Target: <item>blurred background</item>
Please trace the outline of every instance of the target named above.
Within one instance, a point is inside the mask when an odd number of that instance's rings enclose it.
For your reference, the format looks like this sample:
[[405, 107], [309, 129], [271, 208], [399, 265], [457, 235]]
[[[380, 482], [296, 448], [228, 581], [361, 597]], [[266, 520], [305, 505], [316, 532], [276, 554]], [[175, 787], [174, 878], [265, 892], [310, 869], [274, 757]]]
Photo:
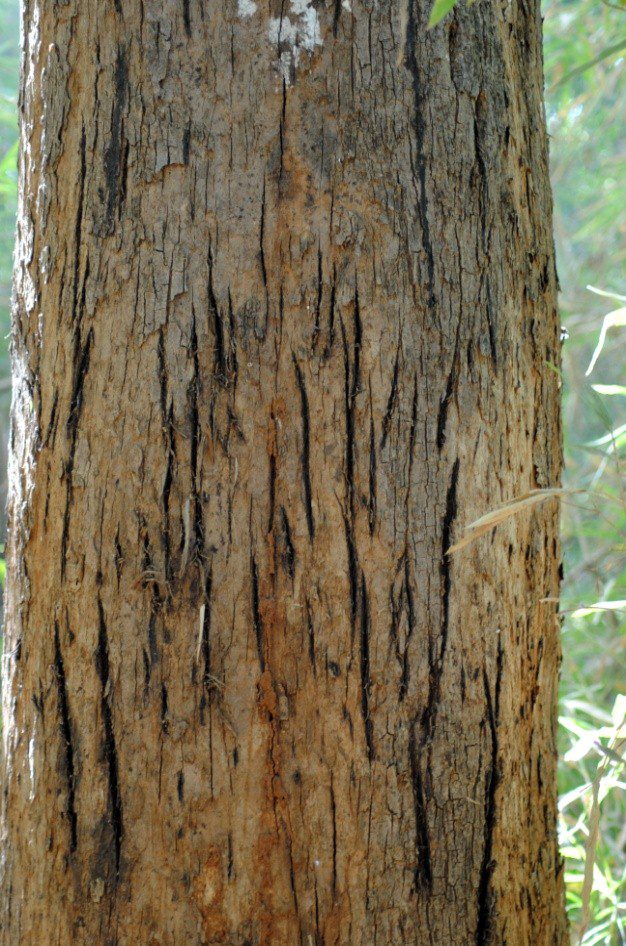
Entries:
[[[609, 0], [546, 0], [544, 8], [546, 100], [555, 206], [555, 232], [564, 341], [561, 373], [565, 437], [565, 485], [573, 491], [563, 501], [563, 545], [566, 572], [563, 590], [563, 663], [560, 710], [560, 833], [566, 869], [567, 899], [574, 943], [626, 946], [626, 634], [626, 301], [626, 225], [626, 3]], [[19, 62], [19, 0], [0, 0], [0, 542], [5, 533], [6, 467], [10, 381], [8, 345], [14, 217], [16, 205], [16, 105]], [[5, 579], [0, 557], [0, 583]]]

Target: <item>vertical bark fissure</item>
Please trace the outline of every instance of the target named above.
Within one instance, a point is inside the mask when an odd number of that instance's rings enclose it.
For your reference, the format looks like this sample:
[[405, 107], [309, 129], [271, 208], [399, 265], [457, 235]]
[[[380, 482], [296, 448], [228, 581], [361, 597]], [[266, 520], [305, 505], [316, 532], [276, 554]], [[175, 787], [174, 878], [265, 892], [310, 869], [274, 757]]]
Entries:
[[61, 546], [61, 577], [65, 577], [73, 492], [73, 485], [74, 465], [79, 425], [84, 401], [84, 385], [89, 366], [91, 351], [94, 335], [93, 327], [90, 329], [83, 344], [81, 344], [80, 331], [78, 325], [74, 331], [73, 378], [68, 420], [66, 426], [66, 433], [69, 444], [68, 455], [65, 467], [64, 474], [66, 481], [66, 495], [63, 519]]
[[76, 204], [74, 231], [74, 268], [72, 284], [72, 323], [80, 328], [80, 324], [82, 317], [82, 311], [78, 306], [78, 296], [80, 281], [80, 270], [83, 222], [85, 203], [86, 157], [86, 132], [83, 124], [81, 129], [80, 152], [80, 163], [78, 183], [78, 194]]
[[347, 334], [344, 322], [340, 318], [344, 368], [344, 397], [346, 506], [343, 517], [348, 557], [348, 571], [350, 602], [351, 646], [354, 642], [358, 610], [359, 584], [359, 566], [355, 535], [356, 500], [355, 465], [355, 403], [360, 384], [360, 352], [362, 340], [362, 332], [358, 296], [358, 288], [355, 287], [354, 308], [354, 321], [353, 360], [351, 365], [350, 359]]
[[414, 118], [414, 129], [417, 152], [417, 173], [419, 189], [419, 200], [418, 209], [422, 235], [423, 250], [426, 257], [428, 294], [426, 301], [429, 309], [433, 309], [436, 303], [435, 286], [435, 263], [429, 216], [429, 203], [426, 178], [427, 166], [427, 158], [425, 149], [426, 127], [425, 113], [427, 101], [423, 86], [424, 78], [420, 71], [416, 54], [417, 42], [417, 29], [416, 14], [417, 0], [407, 0], [408, 10], [407, 9], [404, 62], [411, 75], [413, 94]]
[[108, 635], [104, 610], [101, 600], [98, 598], [98, 638], [96, 654], [96, 667], [101, 685], [101, 698], [100, 703], [104, 732], [103, 748], [107, 772], [109, 795], [109, 814], [114, 846], [116, 877], [119, 877], [123, 834], [123, 817], [120, 785], [118, 756], [114, 731], [111, 698], [112, 681], [110, 675]]
[[317, 667], [315, 641], [315, 632], [311, 607], [308, 597], [306, 599], [306, 608], [307, 630], [309, 660], [314, 677], [317, 676]]
[[490, 762], [487, 774], [485, 793], [484, 828], [484, 843], [478, 890], [478, 917], [475, 938], [476, 946], [488, 946], [491, 938], [491, 918], [492, 910], [490, 884], [494, 866], [493, 857], [494, 834], [496, 823], [496, 791], [499, 779], [498, 766], [498, 728], [500, 708], [500, 697], [503, 663], [502, 641], [498, 638], [496, 677], [493, 698], [486, 671], [483, 667], [483, 684], [490, 741]]
[[250, 560], [251, 584], [251, 598], [252, 620], [255, 636], [259, 664], [262, 675], [265, 673], [265, 644], [263, 623], [260, 610], [258, 567], [253, 553]]
[[445, 510], [442, 525], [440, 568], [441, 592], [441, 619], [438, 642], [438, 649], [434, 639], [429, 640], [428, 655], [429, 673], [428, 700], [422, 716], [421, 723], [423, 735], [423, 746], [432, 740], [441, 696], [441, 681], [448, 642], [452, 563], [448, 555], [448, 550], [451, 545], [452, 528], [457, 514], [457, 492], [460, 461], [458, 457], [453, 464], [447, 491]]
[[[200, 384], [200, 368], [195, 313], [192, 306], [192, 321], [190, 343], [193, 371], [187, 394], [191, 435], [190, 442], [190, 501], [193, 507], [192, 512], [188, 517], [187, 530], [181, 566], [182, 573], [190, 554], [193, 560], [202, 562], [204, 558], [204, 529], [201, 499], [198, 486], [199, 472], [199, 453], [201, 446], [201, 427], [199, 413], [198, 399]], [[193, 541], [190, 535], [193, 528]]]
[[408, 691], [410, 679], [410, 646], [416, 626], [415, 606], [413, 592], [411, 585], [411, 577], [409, 561], [408, 550], [404, 551], [404, 582], [402, 587], [407, 619], [407, 629], [404, 650], [402, 660], [402, 672], [399, 693], [399, 700], [402, 702], [405, 698]]
[[182, 0], [183, 20], [186, 34], [187, 38], [191, 38], [191, 28], [190, 5], [190, 0]]
[[408, 751], [410, 775], [413, 797], [413, 808], [415, 831], [415, 840], [416, 862], [414, 870], [414, 882], [416, 890], [430, 889], [432, 885], [432, 870], [427, 816], [422, 774], [420, 766], [423, 747], [423, 737], [418, 741], [416, 731], [419, 723], [415, 721], [410, 725], [409, 734]]
[[213, 570], [211, 565], [206, 576], [204, 591], [204, 597], [201, 626], [200, 630], [201, 638], [201, 643], [200, 647], [203, 665], [202, 682], [204, 689], [204, 696], [207, 700], [212, 693], [213, 685], [211, 658], [211, 630], [212, 608], [213, 576]]
[[208, 256], [208, 273], [207, 288], [209, 312], [211, 316], [214, 340], [214, 356], [215, 374], [222, 383], [226, 383], [228, 374], [223, 321], [215, 293], [213, 272], [214, 266], [212, 245], [209, 243]]
[[295, 576], [296, 558], [296, 553], [292, 538], [291, 527], [285, 507], [281, 505], [280, 514], [281, 533], [280, 537], [281, 545], [281, 564], [285, 573], [292, 582]]
[[123, 129], [123, 112], [128, 91], [129, 80], [128, 69], [128, 56], [125, 47], [119, 46], [116, 57], [112, 113], [107, 146], [104, 156], [104, 173], [106, 185], [106, 228], [109, 233], [113, 231], [115, 223], [115, 217], [121, 216], [121, 198], [124, 178], [122, 163], [124, 148], [122, 143]]
[[382, 434], [380, 444], [381, 451], [384, 450], [387, 440], [394, 410], [395, 409], [398, 395], [398, 383], [400, 352], [400, 339], [399, 337], [393, 371], [391, 385], [385, 413], [383, 417], [382, 426]]
[[313, 540], [315, 533], [315, 526], [312, 502], [312, 495], [310, 465], [310, 417], [308, 397], [302, 371], [294, 354], [293, 360], [300, 397], [302, 433], [302, 442], [301, 461], [305, 507], [307, 526], [310, 540]]
[[368, 522], [370, 537], [374, 535], [376, 526], [377, 510], [377, 471], [376, 440], [373, 408], [372, 404], [371, 383], [370, 384], [370, 431], [369, 454], [368, 487]]
[[450, 402], [458, 384], [459, 377], [459, 360], [461, 329], [462, 319], [459, 319], [456, 332], [453, 357], [451, 367], [447, 378], [445, 391], [440, 401], [437, 419], [437, 447], [439, 452], [442, 452], [446, 439], [446, 429]]
[[69, 706], [69, 702], [64, 661], [61, 648], [58, 624], [55, 620], [54, 631], [54, 667], [59, 709], [59, 718], [60, 732], [64, 757], [64, 771], [66, 783], [67, 801], [67, 815], [70, 833], [70, 852], [75, 851], [77, 846], [77, 814], [75, 802], [76, 785], [75, 754]]
[[458, 457], [453, 464], [446, 496], [445, 513], [442, 526], [441, 560], [440, 569], [442, 584], [442, 615], [440, 648], [438, 662], [441, 670], [448, 642], [452, 560], [449, 555], [449, 550], [452, 544], [452, 531], [457, 515], [457, 495], [460, 461]]
[[373, 726], [370, 711], [370, 695], [371, 687], [370, 664], [370, 620], [368, 594], [364, 575], [361, 571], [360, 605], [361, 609], [360, 620], [360, 660], [361, 710], [363, 718], [367, 756], [371, 764], [375, 757], [373, 737]]

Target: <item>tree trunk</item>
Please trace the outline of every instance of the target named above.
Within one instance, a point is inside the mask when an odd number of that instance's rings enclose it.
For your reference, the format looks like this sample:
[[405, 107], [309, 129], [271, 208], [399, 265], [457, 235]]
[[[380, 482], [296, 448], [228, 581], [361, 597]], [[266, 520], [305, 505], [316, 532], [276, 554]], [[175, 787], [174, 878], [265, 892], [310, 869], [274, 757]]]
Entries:
[[563, 946], [566, 936], [556, 832], [555, 715], [558, 662], [559, 521], [554, 501], [527, 511], [453, 557], [445, 552], [476, 516], [533, 488], [559, 484], [559, 344], [537, 0], [464, 4], [430, 32], [425, 0], [160, 1], [26, 0], [23, 27], [21, 190], [17, 245], [8, 596], [4, 674], [2, 944], [180, 944], [392, 946]]

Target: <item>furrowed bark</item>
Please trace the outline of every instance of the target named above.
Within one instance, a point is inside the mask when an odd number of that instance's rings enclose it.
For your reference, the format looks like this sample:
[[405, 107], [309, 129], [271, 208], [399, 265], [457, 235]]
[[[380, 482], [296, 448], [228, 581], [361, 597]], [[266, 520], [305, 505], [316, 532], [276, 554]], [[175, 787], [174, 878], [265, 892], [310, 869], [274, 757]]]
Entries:
[[540, 12], [536, 2], [462, 4], [433, 31], [422, 0], [356, 0], [333, 3], [167, 0], [158, 4], [29, 0], [24, 4], [19, 210], [12, 345], [14, 380], [5, 658], [0, 943], [147, 944], [510, 946], [566, 944], [562, 876], [556, 842], [555, 715], [558, 666], [559, 517], [553, 503], [522, 514], [451, 558], [446, 551], [476, 516], [532, 488], [558, 485], [561, 463], [558, 378], [559, 338], [542, 86]]

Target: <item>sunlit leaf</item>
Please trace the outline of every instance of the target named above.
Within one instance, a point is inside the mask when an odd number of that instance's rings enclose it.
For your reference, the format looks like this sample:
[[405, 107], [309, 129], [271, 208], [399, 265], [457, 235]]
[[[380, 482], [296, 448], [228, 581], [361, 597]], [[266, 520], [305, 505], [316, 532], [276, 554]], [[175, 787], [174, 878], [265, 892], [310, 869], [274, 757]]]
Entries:
[[590, 375], [603, 348], [608, 330], [614, 327], [622, 327], [626, 325], [626, 305], [610, 312], [604, 317], [597, 345], [586, 372], [586, 376]]
[[624, 442], [624, 438], [626, 435], [626, 424], [625, 424], [611, 430], [606, 434], [599, 438], [590, 442], [587, 446], [603, 446], [610, 445], [614, 447], [619, 447]]
[[578, 801], [587, 794], [591, 787], [591, 783], [584, 783], [569, 792], [562, 794], [559, 799], [559, 803], [558, 807], [561, 812], [566, 810], [573, 802]]
[[588, 284], [586, 287], [586, 289], [599, 296], [612, 299], [616, 301], [626, 302], [626, 296], [620, 295], [609, 291], [603, 290]]
[[626, 386], [614, 384], [593, 384], [592, 387], [595, 392], [602, 395], [612, 396], [619, 395], [626, 396]]
[[576, 742], [564, 755], [564, 761], [569, 763], [578, 762], [590, 753], [591, 751], [596, 749], [597, 741], [597, 734], [594, 732], [590, 732]]
[[577, 609], [572, 613], [572, 617], [576, 618], [585, 617], [600, 611], [619, 611], [626, 610], [626, 600], [618, 600], [614, 601], [599, 601], [591, 605]]
[[614, 725], [617, 727], [621, 726], [626, 718], [626, 695], [622, 694], [618, 694], [614, 702], [611, 715]]

